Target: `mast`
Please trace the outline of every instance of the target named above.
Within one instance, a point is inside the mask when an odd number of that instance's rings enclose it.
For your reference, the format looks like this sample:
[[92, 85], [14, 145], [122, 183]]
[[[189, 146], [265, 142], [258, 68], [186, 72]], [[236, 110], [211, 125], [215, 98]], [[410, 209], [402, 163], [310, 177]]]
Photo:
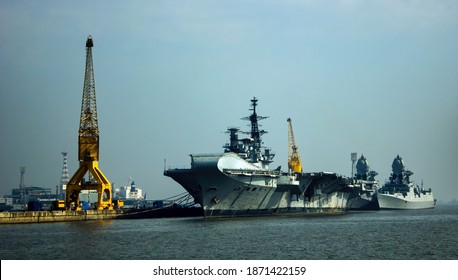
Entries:
[[261, 137], [264, 134], [268, 132], [264, 130], [259, 130], [258, 120], [262, 120], [267, 118], [269, 117], [266, 117], [258, 116], [256, 112], [256, 108], [258, 100], [255, 96], [251, 101], [252, 102], [250, 110], [254, 112], [250, 116], [242, 118], [242, 119], [247, 120], [249, 120], [251, 124], [251, 131], [249, 132], [253, 141], [253, 143], [254, 149], [260, 151], [262, 142]]
[[268, 167], [268, 164], [272, 162], [275, 155], [271, 153], [270, 149], [265, 149], [264, 153], [261, 151], [262, 147], [262, 141], [261, 136], [267, 132], [267, 131], [259, 129], [258, 121], [269, 117], [265, 117], [257, 115], [256, 108], [258, 100], [255, 96], [251, 100], [251, 106], [250, 110], [254, 112], [250, 116], [242, 118], [244, 120], [250, 120], [251, 132], [242, 132], [251, 136], [250, 143], [250, 148], [248, 151], [248, 157], [252, 163], [261, 162], [266, 166], [263, 167]]

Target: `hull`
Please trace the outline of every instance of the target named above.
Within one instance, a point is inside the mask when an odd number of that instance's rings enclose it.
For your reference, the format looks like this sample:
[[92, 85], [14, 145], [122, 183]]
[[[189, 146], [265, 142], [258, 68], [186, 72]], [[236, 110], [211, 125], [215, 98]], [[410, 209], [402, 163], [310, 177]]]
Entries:
[[182, 186], [194, 199], [195, 203], [203, 205], [202, 200], [202, 196], [201, 187], [194, 176], [193, 171], [190, 169], [177, 168], [175, 169], [164, 170], [164, 175], [170, 177]]
[[234, 209], [221, 210], [217, 209], [204, 211], [204, 216], [207, 218], [216, 218], [239, 217], [245, 217], [268, 216], [302, 216], [325, 215], [333, 215], [344, 214], [345, 212], [340, 209], [332, 208], [302, 208], [304, 207], [293, 208], [288, 208], [264, 209], [255, 209], [233, 210]]
[[344, 184], [345, 178], [333, 173], [317, 173], [285, 174], [278, 171], [266, 170], [251, 164], [232, 152], [223, 154], [191, 155], [191, 169], [167, 169], [164, 174], [172, 178], [179, 183], [194, 197], [195, 201], [201, 204], [206, 218], [221, 217], [282, 215], [304, 215], [344, 213], [347, 209], [348, 198], [353, 194], [353, 189]]
[[353, 184], [358, 191], [358, 195], [351, 199], [349, 203], [349, 210], [379, 210], [379, 206], [376, 194], [378, 186], [376, 181], [372, 180], [368, 181], [369, 180], [358, 180]]
[[379, 205], [377, 199], [377, 198], [374, 192], [370, 193], [366, 193], [362, 194], [361, 195], [354, 198], [351, 202], [349, 208], [351, 210], [379, 210]]
[[390, 194], [386, 194], [378, 193], [377, 197], [380, 209], [423, 209], [434, 208], [436, 203], [436, 202], [431, 194], [426, 194], [419, 197], [411, 196], [407, 195], [407, 197], [400, 193]]

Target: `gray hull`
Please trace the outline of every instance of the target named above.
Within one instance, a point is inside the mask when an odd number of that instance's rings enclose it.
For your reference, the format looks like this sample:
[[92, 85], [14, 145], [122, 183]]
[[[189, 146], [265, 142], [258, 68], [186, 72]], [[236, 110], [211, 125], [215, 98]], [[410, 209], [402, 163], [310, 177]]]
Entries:
[[340, 209], [330, 208], [301, 208], [303, 207], [296, 208], [289, 208], [263, 209], [257, 209], [235, 210], [210, 210], [204, 211], [204, 216], [207, 218], [215, 218], [238, 217], [242, 217], [265, 216], [294, 216], [292, 215], [301, 216], [326, 215], [341, 214], [346, 213]]
[[354, 197], [349, 200], [349, 210], [379, 210], [379, 206], [376, 195], [378, 186], [376, 181], [358, 180], [354, 183], [355, 189], [359, 190], [358, 195]]
[[401, 209], [399, 210], [425, 209], [434, 208], [436, 203], [435, 199], [433, 198], [432, 194], [423, 195], [419, 197], [417, 196], [412, 196], [408, 194], [405, 197], [402, 193], [387, 194], [383, 194], [379, 193], [377, 196], [378, 202], [380, 206], [380, 209]]
[[344, 213], [347, 209], [348, 199], [354, 194], [354, 190], [345, 184], [345, 178], [333, 173], [321, 173], [285, 174], [278, 171], [265, 170], [247, 162], [234, 153], [219, 154], [191, 155], [192, 161], [190, 169], [168, 169], [163, 173], [182, 185], [203, 207], [205, 217], [263, 216], [272, 215], [302, 215]]
[[368, 194], [363, 194], [351, 200], [349, 204], [349, 210], [379, 210], [379, 205], [376, 197], [375, 194], [367, 193]]

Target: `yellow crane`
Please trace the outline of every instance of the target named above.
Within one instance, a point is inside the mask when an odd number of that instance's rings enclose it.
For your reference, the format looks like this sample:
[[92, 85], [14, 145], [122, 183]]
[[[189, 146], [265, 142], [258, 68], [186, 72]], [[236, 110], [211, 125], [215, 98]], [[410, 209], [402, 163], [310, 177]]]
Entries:
[[291, 118], [287, 118], [288, 126], [288, 168], [291, 172], [298, 173], [302, 172], [302, 166], [300, 158], [298, 151], [298, 148], [295, 142], [294, 134], [292, 124]]
[[67, 210], [73, 209], [78, 210], [82, 210], [79, 196], [82, 190], [89, 192], [96, 191], [98, 195], [98, 200], [94, 208], [98, 210], [108, 209], [112, 211], [113, 207], [111, 185], [109, 181], [98, 167], [99, 153], [99, 134], [96, 101], [94, 75], [92, 57], [92, 53], [93, 41], [90, 35], [86, 42], [86, 65], [82, 99], [78, 143], [78, 153], [79, 167], [75, 174], [70, 179], [66, 188], [66, 206]]

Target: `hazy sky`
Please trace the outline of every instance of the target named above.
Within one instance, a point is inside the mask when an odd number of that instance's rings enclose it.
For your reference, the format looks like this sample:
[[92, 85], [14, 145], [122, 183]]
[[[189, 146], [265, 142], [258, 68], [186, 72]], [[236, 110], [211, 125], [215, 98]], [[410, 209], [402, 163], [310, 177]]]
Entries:
[[361, 1], [357, 0], [337, 1], [290, 0], [266, 1], [12, 1], [0, 0], [0, 107], [1, 143], [0, 194], [8, 194], [20, 185], [20, 166], [26, 166], [25, 181], [26, 186], [55, 187], [60, 181], [62, 169], [62, 151], [68, 151], [70, 176], [77, 170], [77, 139], [85, 65], [85, 40], [91, 34], [94, 41], [93, 55], [101, 147], [99, 166], [111, 182], [121, 187], [130, 176], [147, 194], [148, 199], [160, 199], [184, 192], [182, 187], [163, 174], [165, 158], [169, 166], [190, 167], [190, 153], [219, 152], [228, 139], [225, 129], [233, 125], [248, 130], [247, 122], [239, 119], [249, 115], [250, 100], [254, 95], [259, 99], [258, 114], [270, 117], [260, 123], [267, 132], [262, 139], [277, 155], [271, 167], [287, 167], [287, 118], [291, 116], [297, 143], [305, 171], [331, 171], [351, 176], [350, 152], [364, 153], [381, 183], [390, 176], [392, 160], [399, 154], [403, 158], [415, 181], [431, 188], [438, 200], [447, 201], [458, 197], [458, 185], [455, 178], [458, 161], [458, 17], [458, 1]]

